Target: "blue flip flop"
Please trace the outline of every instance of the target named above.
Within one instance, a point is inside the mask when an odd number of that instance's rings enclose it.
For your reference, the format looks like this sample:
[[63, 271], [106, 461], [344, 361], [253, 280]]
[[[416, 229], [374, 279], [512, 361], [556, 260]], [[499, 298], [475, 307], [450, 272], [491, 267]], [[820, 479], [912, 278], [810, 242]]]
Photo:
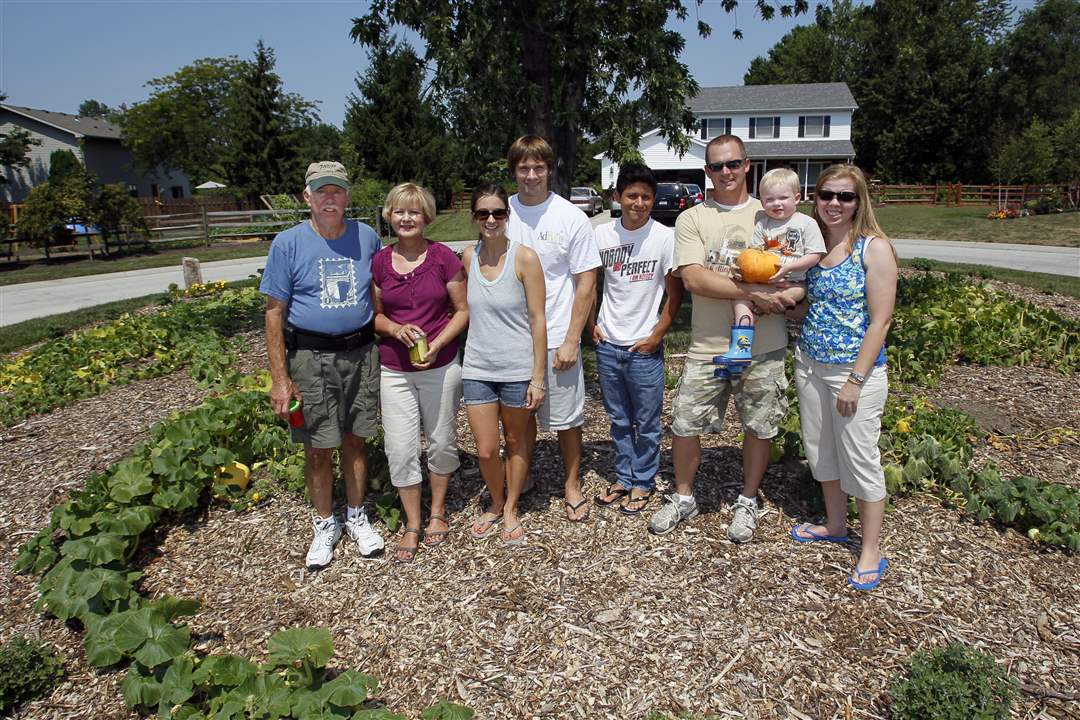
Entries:
[[[859, 571], [857, 563], [847, 581], [849, 585], [858, 590], [865, 591], [870, 591], [876, 588], [880, 582], [889, 564], [887, 558], [882, 557], [877, 568], [864, 571]], [[868, 582], [861, 582], [857, 579], [863, 576], [875, 574], [878, 576], [873, 580]]]
[[[809, 530], [811, 523], [802, 523], [792, 528], [790, 535], [796, 542], [805, 543], [809, 543], [822, 541], [836, 543], [846, 543], [850, 540], [847, 535], [837, 536], [816, 533]], [[805, 537], [799, 534], [800, 529], [811, 537]]]

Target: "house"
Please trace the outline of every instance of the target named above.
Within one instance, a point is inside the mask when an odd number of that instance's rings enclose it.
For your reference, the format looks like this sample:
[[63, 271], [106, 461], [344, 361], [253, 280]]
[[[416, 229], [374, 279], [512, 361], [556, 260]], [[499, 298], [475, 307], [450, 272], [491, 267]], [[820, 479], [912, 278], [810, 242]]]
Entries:
[[98, 179], [101, 184], [124, 183], [139, 197], [181, 198], [191, 196], [190, 182], [181, 171], [142, 174], [135, 170], [132, 154], [122, 143], [122, 132], [118, 126], [99, 118], [87, 117], [4, 104], [0, 104], [0, 133], [5, 134], [18, 127], [27, 131], [41, 143], [30, 148], [30, 166], [18, 168], [5, 166], [2, 170], [8, 182], [0, 185], [0, 201], [22, 202], [33, 187], [47, 180], [49, 175], [49, 159], [52, 152], [61, 149], [71, 150]]
[[[697, 132], [692, 136], [690, 150], [682, 158], [668, 146], [658, 129], [645, 133], [639, 141], [639, 152], [661, 181], [681, 181], [711, 188], [703, 169], [705, 147], [710, 139], [723, 134], [734, 134], [745, 142], [752, 165], [747, 177], [748, 189], [755, 195], [759, 179], [767, 170], [777, 167], [789, 167], [798, 173], [805, 197], [811, 192], [820, 172], [831, 163], [853, 163], [855, 153], [851, 140], [852, 117], [857, 105], [846, 83], [818, 83], [814, 84], [766, 85], [700, 88], [699, 93], [688, 102], [697, 122]], [[618, 165], [605, 156], [596, 155], [601, 162], [601, 182], [606, 187], [613, 187], [619, 171]]]

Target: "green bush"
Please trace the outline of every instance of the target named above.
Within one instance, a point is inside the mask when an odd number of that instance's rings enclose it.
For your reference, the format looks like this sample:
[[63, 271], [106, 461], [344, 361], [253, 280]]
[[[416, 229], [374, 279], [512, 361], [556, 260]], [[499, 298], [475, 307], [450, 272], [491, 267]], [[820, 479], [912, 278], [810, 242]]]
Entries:
[[23, 636], [17, 636], [0, 648], [0, 715], [5, 715], [21, 704], [48, 695], [63, 676], [63, 664], [49, 648], [38, 643], [27, 641]]
[[1016, 693], [1014, 682], [997, 666], [992, 658], [977, 650], [960, 643], [953, 643], [930, 652], [917, 652], [910, 659], [906, 679], [892, 687], [891, 717], [895, 720], [1003, 720], [1008, 717], [1010, 708]]

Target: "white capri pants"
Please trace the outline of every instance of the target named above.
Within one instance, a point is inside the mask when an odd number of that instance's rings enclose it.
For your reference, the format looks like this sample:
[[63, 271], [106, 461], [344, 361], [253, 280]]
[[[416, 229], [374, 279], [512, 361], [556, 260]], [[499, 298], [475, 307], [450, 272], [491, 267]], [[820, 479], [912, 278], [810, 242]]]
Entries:
[[460, 465], [456, 440], [456, 416], [462, 393], [461, 367], [456, 360], [444, 366], [428, 370], [405, 372], [381, 367], [380, 396], [385, 449], [392, 486], [407, 487], [421, 483], [420, 460], [422, 437], [427, 440], [428, 472], [448, 475], [456, 471]]
[[862, 387], [855, 414], [850, 417], [841, 417], [836, 407], [838, 393], [847, 381], [854, 364], [829, 364], [816, 361], [796, 348], [794, 374], [799, 406], [802, 439], [807, 460], [814, 478], [819, 482], [839, 480], [841, 489], [847, 494], [868, 502], [881, 501], [887, 496], [878, 443], [884, 406], [888, 393], [888, 380], [885, 366], [873, 367]]

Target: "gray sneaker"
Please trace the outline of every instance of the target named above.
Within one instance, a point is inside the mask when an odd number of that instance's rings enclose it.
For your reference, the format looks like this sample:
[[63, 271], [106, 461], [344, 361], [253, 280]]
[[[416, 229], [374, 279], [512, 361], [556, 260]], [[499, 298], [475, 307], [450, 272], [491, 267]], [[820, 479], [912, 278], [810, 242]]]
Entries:
[[757, 519], [761, 512], [758, 505], [755, 501], [745, 499], [740, 496], [732, 506], [733, 516], [727, 531], [728, 537], [732, 542], [739, 543], [749, 542], [752, 538], [757, 525]]
[[665, 504], [650, 518], [649, 531], [654, 534], [661, 535], [671, 532], [680, 522], [697, 516], [699, 512], [696, 500], [692, 498], [689, 502], [682, 501], [673, 493], [665, 496]]

